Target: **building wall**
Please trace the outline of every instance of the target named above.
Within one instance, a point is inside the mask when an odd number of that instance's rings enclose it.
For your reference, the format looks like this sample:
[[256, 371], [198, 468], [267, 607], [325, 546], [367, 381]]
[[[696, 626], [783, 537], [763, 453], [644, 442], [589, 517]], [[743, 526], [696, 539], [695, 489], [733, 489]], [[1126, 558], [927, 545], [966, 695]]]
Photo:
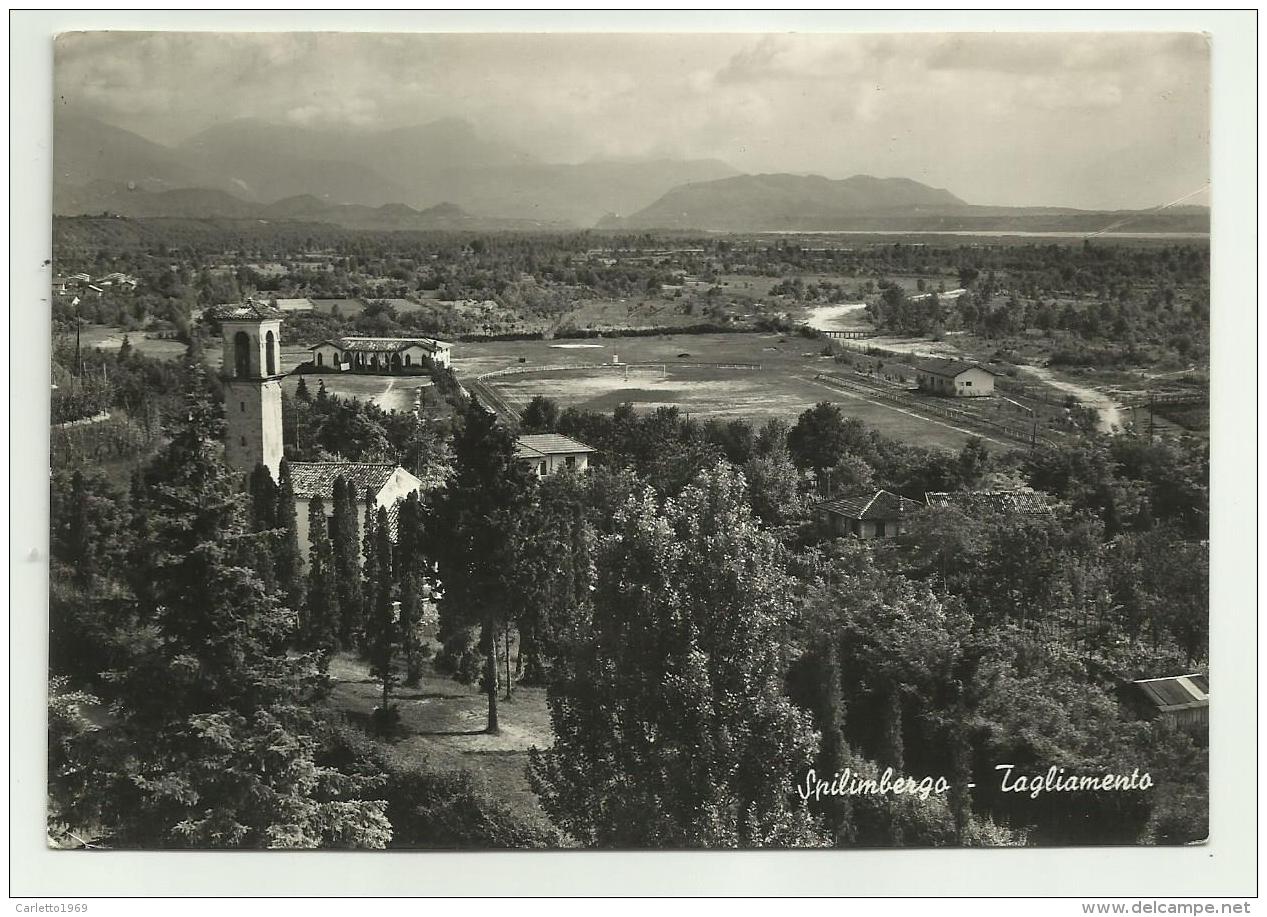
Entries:
[[965, 371], [954, 379], [955, 390], [953, 394], [960, 397], [979, 397], [993, 394], [994, 388], [994, 378], [992, 374], [977, 368], [973, 368]]
[[[313, 364], [323, 369], [333, 369], [338, 368], [338, 364], [342, 358], [341, 351], [335, 346], [328, 344], [323, 344], [316, 347], [313, 352]], [[320, 362], [317, 361], [320, 356]]]
[[937, 394], [955, 397], [976, 397], [992, 395], [994, 391], [994, 375], [979, 368], [971, 368], [952, 378], [931, 373], [921, 372], [917, 374], [917, 384], [921, 390]]
[[[375, 500], [375, 507], [389, 508], [399, 500], [404, 499], [409, 493], [422, 490], [422, 482], [403, 468], [397, 468], [384, 486], [379, 492]], [[310, 510], [311, 499], [302, 497], [296, 497], [296, 531], [305, 568], [307, 566], [310, 550], [308, 515]], [[365, 501], [363, 492], [357, 496], [357, 535], [358, 545], [362, 545], [364, 538]], [[333, 498], [322, 500], [324, 513], [327, 520], [333, 516]]]
[[281, 384], [278, 378], [264, 381], [244, 380], [225, 380], [226, 456], [228, 464], [238, 472], [248, 474], [259, 464], [266, 465], [276, 480], [283, 453], [281, 399]]
[[[553, 474], [566, 468], [579, 472], [585, 472], [588, 467], [588, 453], [573, 453], [569, 454], [554, 454], [536, 457], [528, 457], [520, 459], [539, 477]], [[568, 459], [573, 460], [570, 466]]]

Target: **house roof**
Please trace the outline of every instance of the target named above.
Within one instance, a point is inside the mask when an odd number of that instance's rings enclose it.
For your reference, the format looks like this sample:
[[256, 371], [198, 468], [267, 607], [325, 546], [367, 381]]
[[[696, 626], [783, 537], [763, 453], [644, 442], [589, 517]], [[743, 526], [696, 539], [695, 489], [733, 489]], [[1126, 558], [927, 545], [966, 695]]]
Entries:
[[1029, 515], [1049, 515], [1053, 513], [1046, 494], [1030, 490], [1001, 490], [997, 491], [926, 492], [926, 504], [931, 507], [949, 507], [971, 514], [979, 512], [1019, 513]]
[[530, 434], [519, 437], [516, 442], [516, 458], [529, 458], [555, 454], [593, 453], [597, 450], [569, 437], [557, 434]]
[[1137, 680], [1132, 683], [1139, 692], [1161, 712], [1170, 712], [1178, 710], [1205, 707], [1209, 705], [1209, 680], [1207, 675], [1190, 674], [1178, 676]]
[[918, 371], [940, 376], [955, 377], [970, 369], [978, 369], [993, 375], [1000, 375], [998, 372], [988, 367], [974, 362], [945, 358], [931, 358], [919, 361], [915, 366]]
[[207, 309], [205, 315], [214, 321], [222, 322], [227, 321], [253, 321], [283, 318], [285, 314], [267, 303], [254, 300], [248, 300], [241, 303], [234, 303], [218, 304]]
[[399, 352], [416, 345], [431, 352], [453, 346], [445, 342], [424, 338], [342, 337], [337, 339], [327, 340], [308, 348], [313, 351], [318, 347], [329, 345], [343, 351], [371, 353], [390, 353]]
[[286, 311], [309, 311], [313, 309], [314, 305], [310, 299], [306, 298], [279, 298], [274, 301], [277, 308]]
[[863, 494], [841, 497], [825, 501], [818, 505], [818, 510], [856, 520], [890, 520], [899, 518], [907, 513], [920, 509], [921, 505], [917, 501], [895, 495], [883, 489], [871, 494]]

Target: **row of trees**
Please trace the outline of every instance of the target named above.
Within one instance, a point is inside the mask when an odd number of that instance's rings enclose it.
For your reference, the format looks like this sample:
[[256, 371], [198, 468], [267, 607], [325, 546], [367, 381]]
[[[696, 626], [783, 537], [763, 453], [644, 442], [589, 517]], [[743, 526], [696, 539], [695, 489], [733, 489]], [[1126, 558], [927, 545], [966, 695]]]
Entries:
[[[1078, 449], [993, 457], [974, 442], [956, 455], [893, 445], [821, 404], [792, 425], [698, 422], [671, 411], [598, 415], [535, 402], [524, 424], [572, 433], [604, 450], [591, 473], [536, 480], [515, 460], [513, 434], [473, 400], [461, 399], [452, 435], [453, 475], [388, 516], [342, 480], [334, 487], [331, 519], [315, 504], [309, 517], [310, 564], [300, 573], [292, 483], [257, 472], [244, 499], [219, 456], [216, 410], [195, 367], [169, 444], [134, 482], [127, 502], [84, 471], [54, 488], [53, 554], [68, 576], [54, 578], [53, 669], [70, 680], [54, 684], [51, 765], [55, 820], [121, 845], [376, 846], [390, 842], [392, 795], [355, 755], [336, 764], [318, 716], [330, 685], [324, 670], [336, 650], [364, 654], [382, 685], [379, 726], [392, 726], [391, 687], [418, 671], [420, 606], [429, 579], [438, 579], [442, 662], [488, 692], [488, 729], [497, 730], [500, 689], [528, 676], [545, 684], [556, 742], [533, 754], [529, 777], [552, 821], [575, 842], [596, 846], [912, 845], [1193, 839], [1203, 832], [1201, 747], [1161, 726], [1123, 723], [1112, 692], [1122, 680], [1204, 665], [1203, 456], [1185, 447], [1090, 439]], [[842, 489], [847, 455], [858, 481], [953, 490], [1005, 478], [1042, 487], [1061, 504], [1050, 518], [923, 513], [910, 536], [876, 546], [824, 539], [806, 513], [816, 495]], [[1160, 786], [1150, 797], [1086, 795], [1038, 805], [997, 792], [997, 761], [1040, 772], [1053, 763], [1078, 773], [1147, 766]], [[820, 774], [946, 776], [946, 795], [802, 799], [808, 768]], [[297, 396], [315, 427], [337, 414], [320, 392]]]

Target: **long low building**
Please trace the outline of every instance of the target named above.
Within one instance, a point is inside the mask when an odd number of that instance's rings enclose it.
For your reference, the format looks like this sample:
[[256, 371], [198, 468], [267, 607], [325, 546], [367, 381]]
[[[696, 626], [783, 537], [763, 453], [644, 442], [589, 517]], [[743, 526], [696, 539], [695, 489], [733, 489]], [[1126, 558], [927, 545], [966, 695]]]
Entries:
[[424, 367], [427, 361], [446, 368], [451, 365], [452, 344], [434, 339], [422, 338], [343, 337], [324, 341], [308, 349], [313, 353], [313, 365], [319, 370], [383, 373], [403, 372]]

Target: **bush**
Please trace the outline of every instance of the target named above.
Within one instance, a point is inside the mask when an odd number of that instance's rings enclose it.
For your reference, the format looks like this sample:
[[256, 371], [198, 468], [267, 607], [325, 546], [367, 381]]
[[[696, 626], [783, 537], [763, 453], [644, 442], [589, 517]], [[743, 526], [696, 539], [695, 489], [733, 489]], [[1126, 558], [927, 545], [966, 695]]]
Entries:
[[486, 790], [473, 774], [458, 770], [430, 770], [425, 762], [405, 761], [389, 746], [341, 720], [329, 721], [320, 764], [351, 774], [374, 777], [373, 798], [387, 801], [386, 814], [392, 828], [391, 848], [436, 849], [545, 848], [565, 846], [565, 838], [543, 819], [526, 818]]

